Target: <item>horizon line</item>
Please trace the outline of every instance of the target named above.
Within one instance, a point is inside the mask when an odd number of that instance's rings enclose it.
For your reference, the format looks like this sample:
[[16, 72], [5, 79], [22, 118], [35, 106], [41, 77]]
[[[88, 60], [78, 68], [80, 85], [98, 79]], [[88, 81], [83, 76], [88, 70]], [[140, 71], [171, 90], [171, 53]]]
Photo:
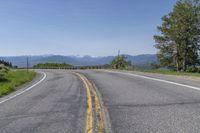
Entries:
[[[70, 55], [56, 54], [37, 54], [33, 55], [11, 55], [3, 56], [5, 55], [0, 55], [0, 57], [23, 57], [27, 56], [27, 57], [42, 56], [61, 56], [76, 57], [88, 57], [86, 56], [90, 57], [94, 57], [92, 58], [99, 57], [106, 57], [113, 56], [117, 56], [117, 54], [115, 55], [109, 55], [99, 56], [85, 55]], [[145, 54], [138, 54], [134, 55], [130, 54], [120, 54], [123, 55], [135, 56], [144, 55], [156, 55], [156, 53], [152, 54], [154, 53], [149, 53]]]

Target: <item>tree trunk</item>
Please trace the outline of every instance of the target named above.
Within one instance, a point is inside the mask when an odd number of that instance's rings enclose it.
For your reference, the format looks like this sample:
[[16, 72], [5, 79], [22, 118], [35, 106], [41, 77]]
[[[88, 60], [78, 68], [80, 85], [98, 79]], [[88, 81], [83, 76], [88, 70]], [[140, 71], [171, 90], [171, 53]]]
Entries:
[[178, 73], [180, 71], [180, 67], [178, 59], [176, 59], [176, 67]]
[[[187, 50], [186, 46], [188, 45], [185, 45], [183, 56], [183, 60], [182, 65], [184, 73], [185, 72], [187, 68], [187, 67], [186, 64], [187, 66], [186, 62], [187, 56], [186, 58], [187, 54]], [[187, 42], [187, 41], [186, 40], [186, 42]]]
[[184, 56], [183, 62], [182, 66], [183, 64], [183, 70], [185, 73], [186, 69], [186, 60]]

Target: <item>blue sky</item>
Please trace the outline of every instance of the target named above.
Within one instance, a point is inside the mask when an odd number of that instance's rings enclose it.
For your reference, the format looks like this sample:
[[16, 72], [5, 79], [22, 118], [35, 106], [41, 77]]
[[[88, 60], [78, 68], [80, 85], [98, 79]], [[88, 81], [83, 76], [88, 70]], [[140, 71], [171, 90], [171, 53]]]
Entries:
[[161, 24], [161, 17], [171, 11], [176, 0], [0, 0], [0, 56], [27, 55], [61, 54], [62, 55], [78, 55], [82, 56], [84, 55], [99, 56], [116, 55], [119, 48], [121, 53], [134, 55], [141, 54], [149, 54], [156, 53], [156, 50], [153, 46], [155, 43], [153, 39], [153, 35], [158, 33], [156, 27]]

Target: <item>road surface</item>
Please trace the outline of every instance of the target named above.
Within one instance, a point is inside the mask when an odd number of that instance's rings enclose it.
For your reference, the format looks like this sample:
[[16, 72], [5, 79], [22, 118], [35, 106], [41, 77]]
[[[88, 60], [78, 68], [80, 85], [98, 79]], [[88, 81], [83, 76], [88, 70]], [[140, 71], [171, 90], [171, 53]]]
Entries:
[[82, 83], [77, 76], [72, 73], [64, 71], [53, 71], [55, 70], [49, 71], [45, 71], [47, 76], [45, 80], [30, 90], [10, 100], [0, 104], [0, 132], [3, 133], [76, 133], [80, 133], [84, 131], [85, 122], [86, 106], [86, 94], [83, 88]]
[[[85, 133], [87, 128], [91, 126], [91, 121], [94, 126], [99, 120], [94, 116], [99, 112], [94, 110], [99, 105], [104, 109], [102, 109], [103, 119], [104, 123], [102, 133], [104, 131], [116, 133], [200, 133], [200, 81], [197, 77], [196, 79], [181, 78], [174, 76], [166, 76], [153, 74], [135, 73], [131, 74], [126, 72], [104, 71], [105, 70], [97, 71], [88, 70], [82, 71], [75, 71], [76, 73], [70, 71], [60, 70], [43, 70], [47, 76], [41, 83], [29, 90], [11, 99], [8, 98], [23, 91], [22, 89], [6, 97], [0, 99], [0, 133], [81, 133]], [[87, 132], [96, 133], [95, 131], [101, 132], [97, 130], [93, 125], [93, 129]], [[92, 108], [93, 116], [89, 115], [90, 107]], [[43, 79], [42, 76], [32, 84], [37, 83], [39, 79]], [[91, 91], [91, 100], [88, 95], [89, 91]], [[4, 99], [10, 99], [7, 101], [1, 103]], [[81, 78], [77, 73], [84, 77]], [[87, 119], [91, 117], [93, 120]], [[92, 103], [91, 106], [87, 104]]]

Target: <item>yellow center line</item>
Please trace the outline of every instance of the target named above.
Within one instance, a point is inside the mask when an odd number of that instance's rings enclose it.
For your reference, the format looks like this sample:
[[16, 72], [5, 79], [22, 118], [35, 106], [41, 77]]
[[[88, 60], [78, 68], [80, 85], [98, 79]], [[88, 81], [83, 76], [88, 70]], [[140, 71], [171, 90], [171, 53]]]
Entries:
[[[87, 107], [86, 122], [85, 133], [93, 133], [93, 122], [94, 120], [93, 115], [95, 116], [96, 120], [96, 128], [97, 133], [104, 133], [104, 127], [105, 129], [104, 120], [104, 114], [101, 103], [100, 99], [96, 91], [96, 90], [92, 84], [84, 75], [77, 73], [75, 73], [83, 82], [85, 86], [87, 95], [87, 103], [88, 109]], [[95, 114], [93, 114], [93, 109], [92, 104], [93, 106], [93, 101], [92, 97], [94, 97]]]
[[91, 89], [92, 92], [95, 98], [95, 110], [96, 108], [95, 112], [96, 110], [97, 127], [98, 133], [104, 133], [104, 124], [103, 113], [102, 108], [100, 102], [100, 100], [92, 84], [86, 77], [85, 79], [91, 88], [92, 88], [94, 89]]
[[93, 133], [93, 118], [92, 103], [92, 99], [89, 87], [83, 76], [77, 73], [75, 74], [78, 75], [83, 82], [86, 88], [87, 98], [87, 107], [88, 105], [87, 109], [86, 120], [86, 124], [85, 133]]

